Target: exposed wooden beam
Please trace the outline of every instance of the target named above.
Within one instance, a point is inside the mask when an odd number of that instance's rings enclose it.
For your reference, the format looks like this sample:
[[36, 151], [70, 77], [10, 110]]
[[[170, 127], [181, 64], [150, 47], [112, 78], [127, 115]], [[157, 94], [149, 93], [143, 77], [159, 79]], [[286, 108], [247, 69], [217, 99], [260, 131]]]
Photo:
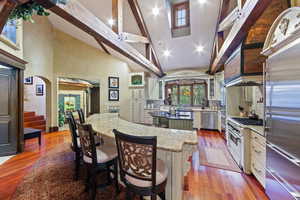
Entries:
[[145, 48], [146, 52], [146, 58], [152, 62], [152, 50], [150, 44], [146, 44]]
[[114, 25], [112, 27], [113, 31], [118, 34], [123, 32], [123, 0], [112, 0], [112, 17], [114, 21]]
[[234, 23], [230, 32], [224, 42], [217, 56], [214, 60], [211, 66], [210, 71], [211, 73], [215, 73], [219, 68], [222, 64], [223, 65], [230, 56], [235, 49], [240, 45], [244, 38], [247, 34], [251, 27], [257, 20], [261, 15], [263, 12], [271, 2], [271, 0], [249, 0], [251, 1], [246, 1], [244, 7], [243, 5], [242, 13], [241, 17]]
[[104, 51], [109, 55], [111, 55], [107, 48], [105, 46], [99, 38], [95, 37], [95, 39]]
[[238, 8], [240, 11], [243, 7], [243, 1], [241, 0], [237, 0]]
[[239, 15], [239, 10], [237, 6], [236, 8], [231, 11], [222, 21], [219, 25], [218, 32], [226, 30], [228, 28], [235, 22]]
[[136, 20], [141, 32], [142, 36], [147, 37], [149, 41], [150, 45], [152, 49], [153, 56], [153, 60], [155, 60], [155, 62], [154, 62], [157, 66], [159, 70], [163, 73], [160, 62], [159, 61], [158, 57], [154, 49], [152, 41], [148, 30], [144, 19], [140, 8], [138, 4], [137, 0], [128, 0], [130, 7]]
[[98, 39], [111, 48], [145, 68], [158, 76], [162, 76], [163, 74], [155, 65], [148, 60], [144, 56], [131, 46], [125, 42], [120, 40], [118, 35], [114, 31], [82, 5], [76, 0], [69, 0], [66, 5], [59, 4], [55, 4], [49, 0], [34, 0], [39, 3], [67, 21], [92, 36]]
[[120, 33], [120, 37], [125, 41], [131, 43], [142, 43], [149, 44], [149, 41], [147, 37], [142, 36], [130, 33], [124, 32], [122, 33]]
[[219, 14], [220, 18], [219, 17], [219, 22], [223, 21], [225, 18], [227, 14], [229, 7], [230, 3], [229, 5], [230, 0], [222, 0], [221, 6], [221, 10]]
[[4, 27], [7, 21], [10, 14], [17, 5], [19, 3], [13, 0], [1, 0], [0, 3], [0, 34], [1, 34]]

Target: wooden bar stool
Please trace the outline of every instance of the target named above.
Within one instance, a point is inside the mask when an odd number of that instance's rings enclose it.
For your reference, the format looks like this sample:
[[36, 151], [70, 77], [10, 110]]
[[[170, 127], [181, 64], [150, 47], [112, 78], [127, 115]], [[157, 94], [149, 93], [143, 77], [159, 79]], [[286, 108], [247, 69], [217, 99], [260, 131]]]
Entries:
[[[114, 142], [110, 142], [106, 141], [102, 144], [96, 147], [95, 141], [94, 132], [91, 125], [87, 124], [77, 124], [79, 134], [80, 138], [80, 142], [83, 153], [83, 161], [87, 170], [87, 189], [90, 190], [91, 188], [91, 193], [90, 199], [94, 200], [96, 196], [96, 191], [97, 187], [102, 188], [112, 184], [114, 181], [117, 194], [119, 193], [118, 177], [118, 173], [117, 150]], [[96, 175], [101, 172], [106, 172], [108, 180], [103, 184], [97, 184], [96, 179]], [[113, 177], [110, 176], [113, 175]]]
[[79, 118], [79, 120], [81, 124], [85, 124], [86, 120], [85, 122], [85, 116], [83, 111], [81, 107], [80, 109], [77, 110]]
[[78, 180], [79, 176], [80, 165], [82, 157], [82, 152], [80, 144], [80, 140], [77, 132], [77, 128], [76, 123], [72, 115], [68, 114], [66, 116], [67, 121], [69, 125], [69, 127], [71, 134], [72, 141], [71, 146], [72, 151], [75, 153], [75, 172], [74, 179], [77, 180]]
[[126, 200], [133, 200], [135, 195], [139, 195], [141, 199], [145, 196], [151, 196], [151, 200], [156, 200], [158, 195], [162, 200], [166, 200], [165, 193], [165, 189], [167, 181], [168, 170], [163, 161], [156, 158], [157, 152], [157, 137], [140, 137], [128, 135], [122, 133], [114, 129], [113, 131], [115, 135], [118, 152], [119, 161], [121, 181], [126, 185]]

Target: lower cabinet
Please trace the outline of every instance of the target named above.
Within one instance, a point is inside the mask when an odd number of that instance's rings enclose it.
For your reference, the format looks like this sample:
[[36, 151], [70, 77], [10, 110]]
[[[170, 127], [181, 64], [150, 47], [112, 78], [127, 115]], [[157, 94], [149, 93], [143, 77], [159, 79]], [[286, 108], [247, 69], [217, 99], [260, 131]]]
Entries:
[[265, 187], [266, 167], [266, 140], [264, 137], [253, 131], [251, 133], [251, 171], [252, 173], [261, 184], [264, 188]]

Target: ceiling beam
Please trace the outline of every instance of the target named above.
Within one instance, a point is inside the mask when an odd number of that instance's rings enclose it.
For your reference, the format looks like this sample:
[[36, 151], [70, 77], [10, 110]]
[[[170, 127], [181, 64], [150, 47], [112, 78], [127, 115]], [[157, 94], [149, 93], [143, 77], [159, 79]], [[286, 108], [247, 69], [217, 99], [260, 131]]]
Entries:
[[123, 32], [123, 0], [112, 0], [112, 19], [114, 20], [114, 24], [112, 26], [112, 30], [116, 33], [118, 34]]
[[16, 6], [17, 6], [18, 2], [13, 0], [1, 0], [0, 3], [0, 34], [1, 34], [4, 27], [7, 21], [10, 14]]
[[142, 36], [130, 33], [124, 32], [119, 34], [121, 35], [120, 36], [122, 39], [123, 40], [129, 43], [140, 43], [149, 44], [149, 41], [147, 37]]
[[59, 4], [55, 4], [50, 0], [34, 0], [50, 10], [54, 13], [63, 18], [63, 19], [77, 27], [95, 38], [99, 39], [102, 42], [109, 47], [143, 67], [149, 71], [161, 77], [163, 74], [155, 65], [148, 60], [144, 56], [131, 46], [124, 41], [120, 41], [119, 36], [109, 27], [92, 13], [78, 2], [77, 0], [69, 0], [66, 5]]
[[111, 55], [111, 54], [106, 47], [99, 38], [95, 37], [95, 39], [104, 51], [109, 55]]
[[152, 41], [148, 30], [144, 19], [140, 8], [138, 4], [137, 0], [128, 0], [128, 2], [135, 18], [140, 29], [142, 36], [147, 37], [151, 48], [151, 50], [153, 54], [153, 60], [155, 60], [155, 62], [154, 62], [157, 66], [161, 73], [163, 73], [160, 62], [159, 61], [158, 57], [155, 50], [154, 49]]
[[236, 20], [236, 21], [233, 25], [218, 54], [214, 60], [210, 68], [210, 73], [215, 73], [227, 60], [233, 52], [241, 43], [248, 32], [267, 7], [271, 2], [273, 0], [250, 0], [245, 2], [245, 4], [242, 9], [240, 18]]
[[219, 31], [223, 31], [230, 27], [235, 21], [238, 18], [239, 14], [239, 10], [237, 6], [236, 8], [231, 11], [222, 21], [219, 25], [218, 31], [221, 32]]

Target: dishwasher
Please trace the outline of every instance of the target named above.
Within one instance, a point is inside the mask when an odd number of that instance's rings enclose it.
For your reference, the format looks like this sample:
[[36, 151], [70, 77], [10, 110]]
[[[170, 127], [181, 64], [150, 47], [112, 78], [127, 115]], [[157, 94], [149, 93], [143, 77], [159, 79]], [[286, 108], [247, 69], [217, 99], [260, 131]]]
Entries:
[[204, 111], [203, 113], [202, 111], [201, 118], [201, 129], [216, 130], [218, 129], [218, 112], [216, 111]]

